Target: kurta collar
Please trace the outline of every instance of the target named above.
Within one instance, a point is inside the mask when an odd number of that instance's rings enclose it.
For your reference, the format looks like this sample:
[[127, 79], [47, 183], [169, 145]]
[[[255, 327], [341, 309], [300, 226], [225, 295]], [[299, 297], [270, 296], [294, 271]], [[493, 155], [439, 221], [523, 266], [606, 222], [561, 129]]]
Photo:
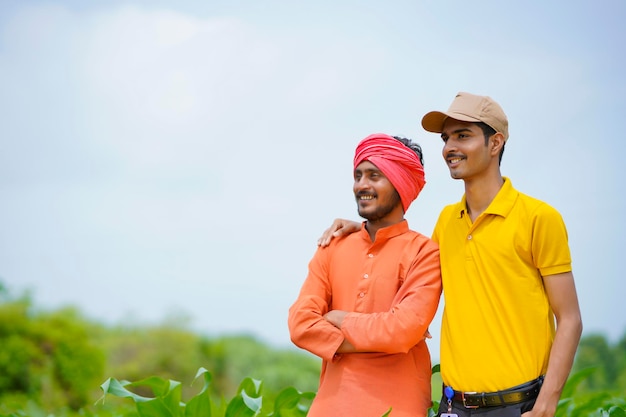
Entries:
[[[408, 223], [406, 219], [405, 219], [400, 222], [390, 226], [383, 228], [379, 229], [376, 234], [374, 243], [384, 240], [388, 240], [396, 236], [403, 234], [409, 230]], [[360, 232], [363, 238], [364, 238], [371, 242], [369, 233], [365, 227], [366, 222], [364, 221], [361, 225], [361, 230]]]

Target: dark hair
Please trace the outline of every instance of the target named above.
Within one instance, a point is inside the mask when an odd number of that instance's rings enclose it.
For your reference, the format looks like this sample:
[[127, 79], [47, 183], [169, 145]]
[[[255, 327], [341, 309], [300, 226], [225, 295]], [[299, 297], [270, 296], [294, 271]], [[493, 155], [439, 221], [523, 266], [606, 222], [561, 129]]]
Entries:
[[395, 139], [399, 141], [412, 150], [416, 153], [419, 159], [422, 166], [424, 166], [423, 155], [422, 149], [420, 145], [407, 138], [397, 136], [393, 136]]
[[[476, 122], [476, 125], [480, 127], [483, 132], [483, 133], [485, 140], [485, 145], [488, 145], [488, 141], [490, 137], [497, 133], [497, 131], [487, 124], [483, 122]], [[507, 142], [504, 142], [501, 149], [499, 156], [499, 164], [501, 164], [502, 156], [504, 152], [505, 144]]]

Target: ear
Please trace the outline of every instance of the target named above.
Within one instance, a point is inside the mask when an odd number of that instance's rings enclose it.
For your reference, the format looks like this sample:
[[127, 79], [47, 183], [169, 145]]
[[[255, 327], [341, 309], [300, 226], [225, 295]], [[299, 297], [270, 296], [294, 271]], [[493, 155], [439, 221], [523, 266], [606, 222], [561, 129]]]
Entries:
[[501, 150], [504, 145], [505, 141], [504, 136], [501, 132], [498, 132], [493, 135], [490, 138], [489, 144], [490, 148], [490, 153], [495, 156], [495, 155], [499, 155]]

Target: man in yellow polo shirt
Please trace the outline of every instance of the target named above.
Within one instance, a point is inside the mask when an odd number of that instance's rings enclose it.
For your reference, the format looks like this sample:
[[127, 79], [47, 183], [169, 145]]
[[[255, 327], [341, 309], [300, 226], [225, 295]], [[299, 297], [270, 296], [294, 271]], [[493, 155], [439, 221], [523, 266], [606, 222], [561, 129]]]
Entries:
[[[561, 393], [570, 371], [582, 330], [582, 323], [573, 276], [566, 228], [560, 214], [548, 204], [518, 192], [509, 179], [501, 175], [500, 164], [508, 134], [508, 120], [502, 108], [492, 98], [462, 92], [457, 95], [447, 112], [428, 112], [421, 121], [425, 130], [441, 134], [443, 142], [442, 154], [452, 178], [464, 180], [465, 192], [460, 202], [443, 208], [432, 237], [439, 244], [445, 304], [441, 332], [441, 371], [445, 389], [438, 412], [461, 416], [554, 416]], [[323, 246], [330, 238], [356, 230], [356, 224], [338, 219], [318, 242]]]

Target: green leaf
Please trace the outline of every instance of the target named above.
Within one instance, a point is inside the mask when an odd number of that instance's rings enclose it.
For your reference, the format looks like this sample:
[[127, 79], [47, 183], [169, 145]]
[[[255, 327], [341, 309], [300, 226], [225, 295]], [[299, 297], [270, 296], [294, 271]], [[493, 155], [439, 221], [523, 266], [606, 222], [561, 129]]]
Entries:
[[103, 404], [106, 395], [109, 394], [119, 397], [126, 398], [132, 398], [136, 403], [150, 400], [150, 398], [140, 396], [126, 389], [125, 386], [131, 385], [131, 383], [127, 381], [119, 381], [114, 378], [109, 378], [100, 386], [104, 393], [102, 397], [98, 401], [102, 400]]
[[302, 397], [299, 391], [293, 387], [289, 387], [284, 389], [279, 393], [274, 402], [274, 411], [278, 417], [280, 415], [280, 411], [286, 409], [291, 409], [296, 407]]
[[137, 403], [136, 405], [137, 411], [140, 417], [176, 417], [180, 415], [180, 410], [172, 409], [165, 403], [159, 398], [155, 398], [150, 401]]
[[620, 407], [616, 406], [612, 406], [611, 408], [610, 406], [608, 413], [609, 417], [626, 417], [626, 410]]
[[130, 387], [147, 387], [151, 389], [155, 397], [163, 397], [169, 394], [173, 391], [180, 388], [180, 382], [171, 380], [167, 380], [160, 377], [153, 376], [137, 381], [133, 382], [127, 385]]
[[586, 368], [571, 375], [567, 380], [561, 395], [561, 398], [566, 398], [573, 397], [577, 387], [580, 383], [589, 377], [592, 373], [596, 372], [598, 368]]
[[262, 382], [263, 381], [257, 380], [249, 377], [245, 377], [239, 385], [238, 392], [245, 391], [248, 395], [253, 396], [259, 396], [261, 388]]
[[212, 381], [212, 374], [207, 370], [203, 367], [200, 367], [197, 372], [192, 383], [196, 381], [200, 376], [204, 376], [204, 385], [202, 389], [201, 393], [206, 391]]
[[433, 417], [437, 415], [438, 413], [439, 405], [440, 405], [439, 401], [434, 401], [433, 400], [432, 405], [428, 410], [428, 417]]
[[[119, 381], [111, 377], [100, 386], [104, 392], [102, 399], [103, 403], [107, 393], [119, 397], [133, 399], [136, 404], [138, 414], [142, 417], [179, 417], [184, 406], [181, 402], [181, 387], [178, 381], [167, 380], [157, 377], [151, 377], [131, 383], [127, 381]], [[126, 388], [141, 387], [147, 386], [152, 389], [156, 398], [150, 398], [137, 395]]]
[[392, 410], [392, 408], [390, 407], [385, 414], [384, 414], [380, 417], [385, 417], [389, 416]]
[[212, 403], [208, 391], [212, 378], [211, 373], [204, 368], [201, 367], [196, 374], [193, 383], [201, 376], [204, 378], [204, 384], [200, 392], [188, 402], [185, 408], [185, 417], [212, 417]]
[[261, 410], [262, 404], [262, 398], [261, 396], [257, 397], [252, 397], [248, 395], [245, 391], [241, 391], [241, 395], [246, 406], [255, 411], [255, 414], [259, 412]]
[[184, 417], [212, 417], [212, 411], [210, 396], [206, 393], [200, 393], [191, 399], [186, 405], [185, 410]]
[[433, 366], [431, 371], [431, 375], [434, 375], [436, 373], [440, 373], [440, 364], [437, 364]]
[[[243, 394], [233, 398], [228, 405], [226, 410], [225, 417], [252, 417], [256, 415], [257, 411], [249, 407], [244, 400]], [[244, 393], [242, 390], [242, 394]]]
[[[270, 415], [274, 417], [278, 417], [298, 415], [305, 416], [308, 412], [310, 405], [316, 394], [313, 392], [301, 392], [293, 387], [289, 387], [284, 389], [279, 393], [274, 402], [274, 410]], [[304, 399], [306, 404], [301, 404]]]
[[226, 412], [226, 417], [237, 417], [254, 416], [261, 411], [262, 399], [260, 393], [262, 382], [249, 377], [245, 377], [240, 384], [238, 391], [238, 395], [234, 397], [228, 405]]

